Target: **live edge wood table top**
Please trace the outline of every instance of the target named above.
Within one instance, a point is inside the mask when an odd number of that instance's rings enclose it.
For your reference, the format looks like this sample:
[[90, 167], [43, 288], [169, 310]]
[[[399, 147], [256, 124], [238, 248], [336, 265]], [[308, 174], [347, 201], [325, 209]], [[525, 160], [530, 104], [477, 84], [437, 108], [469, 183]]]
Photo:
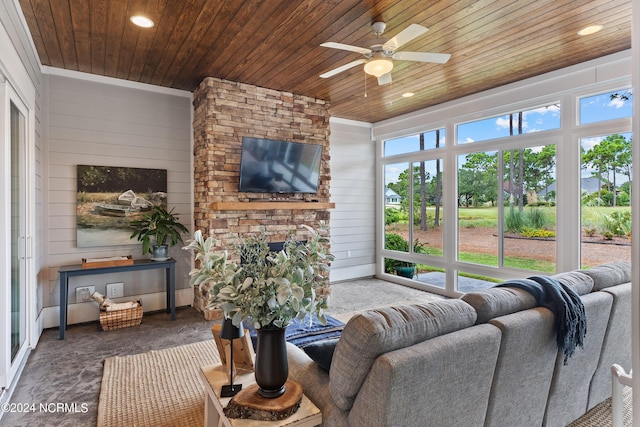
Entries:
[[[313, 427], [322, 423], [322, 415], [320, 409], [303, 394], [299, 409], [291, 416], [282, 420], [272, 421], [265, 421], [249, 419], [229, 419], [224, 414], [224, 409], [229, 403], [232, 398], [220, 398], [221, 387], [229, 382], [229, 376], [222, 363], [201, 367], [201, 373], [205, 381], [205, 427], [305, 427]], [[234, 384], [242, 384], [243, 388], [247, 388], [255, 384], [255, 376], [253, 372], [239, 372], [234, 377]]]

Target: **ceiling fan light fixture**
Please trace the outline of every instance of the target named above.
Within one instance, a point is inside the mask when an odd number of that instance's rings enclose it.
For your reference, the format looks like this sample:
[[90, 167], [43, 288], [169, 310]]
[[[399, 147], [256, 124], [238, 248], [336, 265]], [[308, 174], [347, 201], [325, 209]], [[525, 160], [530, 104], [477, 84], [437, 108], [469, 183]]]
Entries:
[[131, 22], [140, 27], [146, 28], [150, 28], [154, 26], [155, 24], [151, 19], [146, 17], [142, 15], [135, 15], [130, 17]]
[[393, 68], [393, 63], [390, 59], [381, 58], [380, 59], [376, 59], [368, 61], [365, 65], [364, 68], [365, 73], [377, 77], [379, 77], [390, 72]]

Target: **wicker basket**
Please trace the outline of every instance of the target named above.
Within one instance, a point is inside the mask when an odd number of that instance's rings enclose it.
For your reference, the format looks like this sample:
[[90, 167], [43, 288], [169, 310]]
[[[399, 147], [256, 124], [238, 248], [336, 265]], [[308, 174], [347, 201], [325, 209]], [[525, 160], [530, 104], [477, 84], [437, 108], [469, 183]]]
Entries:
[[142, 301], [138, 299], [139, 307], [114, 311], [100, 311], [99, 318], [102, 330], [105, 331], [140, 325], [142, 320], [143, 312]]

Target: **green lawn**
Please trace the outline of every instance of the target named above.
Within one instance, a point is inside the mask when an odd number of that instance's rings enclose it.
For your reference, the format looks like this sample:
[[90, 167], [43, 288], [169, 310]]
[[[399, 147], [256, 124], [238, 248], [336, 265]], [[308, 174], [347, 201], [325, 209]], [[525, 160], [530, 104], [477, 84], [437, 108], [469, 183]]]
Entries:
[[[498, 224], [498, 207], [489, 207], [467, 208], [458, 208], [459, 216], [459, 226], [473, 228], [496, 228]], [[601, 230], [603, 223], [603, 217], [618, 211], [630, 211], [630, 206], [616, 207], [604, 207], [582, 206], [582, 226]], [[504, 267], [549, 273], [555, 273], [555, 263], [518, 257], [504, 257]], [[458, 255], [461, 261], [482, 265], [498, 266], [497, 255], [463, 252]], [[556, 207], [541, 207], [532, 208], [524, 207], [525, 216], [530, 209], [538, 209], [543, 212], [546, 222], [545, 228], [555, 230], [556, 224]], [[442, 256], [442, 249], [427, 247], [427, 254], [438, 256]], [[394, 232], [402, 224], [389, 225], [389, 232]], [[432, 207], [428, 209], [431, 219], [434, 213]], [[441, 217], [444, 221], [444, 212], [441, 208]], [[423, 266], [424, 269], [431, 270], [430, 266]]]
[[[555, 272], [555, 264], [550, 262], [524, 258], [506, 256], [504, 259], [504, 266], [512, 268], [553, 273]], [[494, 266], [498, 266], [498, 260], [497, 255], [465, 252], [461, 252], [459, 255], [459, 260], [465, 262], [483, 265]], [[430, 247], [427, 252], [429, 255], [442, 256], [442, 250]]]
[[[491, 228], [497, 227], [498, 221], [498, 207], [489, 207], [467, 208], [462, 207], [458, 209], [459, 227]], [[611, 215], [611, 213], [618, 211], [627, 211], [631, 208], [629, 206], [615, 207], [606, 207], [582, 206], [582, 221], [584, 227], [590, 227], [597, 226], [601, 221], [601, 215]], [[542, 206], [534, 208], [543, 212], [548, 224], [548, 228], [554, 229], [556, 225], [556, 207], [552, 206]], [[430, 213], [429, 218], [433, 218], [434, 212], [434, 208], [430, 207], [426, 209]], [[440, 210], [441, 221], [445, 220], [444, 209]], [[524, 211], [525, 215], [531, 208], [525, 206]]]

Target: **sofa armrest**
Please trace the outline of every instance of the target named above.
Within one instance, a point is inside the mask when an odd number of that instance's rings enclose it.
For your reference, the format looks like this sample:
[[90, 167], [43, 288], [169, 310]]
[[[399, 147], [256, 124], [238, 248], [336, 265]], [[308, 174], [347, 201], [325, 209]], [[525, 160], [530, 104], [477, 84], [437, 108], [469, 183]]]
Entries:
[[330, 393], [328, 388], [329, 382], [329, 373], [325, 371], [301, 349], [290, 343], [287, 343], [287, 349], [289, 369], [289, 378], [301, 384], [303, 391], [310, 400], [324, 412], [326, 407], [334, 405], [330, 397]]

